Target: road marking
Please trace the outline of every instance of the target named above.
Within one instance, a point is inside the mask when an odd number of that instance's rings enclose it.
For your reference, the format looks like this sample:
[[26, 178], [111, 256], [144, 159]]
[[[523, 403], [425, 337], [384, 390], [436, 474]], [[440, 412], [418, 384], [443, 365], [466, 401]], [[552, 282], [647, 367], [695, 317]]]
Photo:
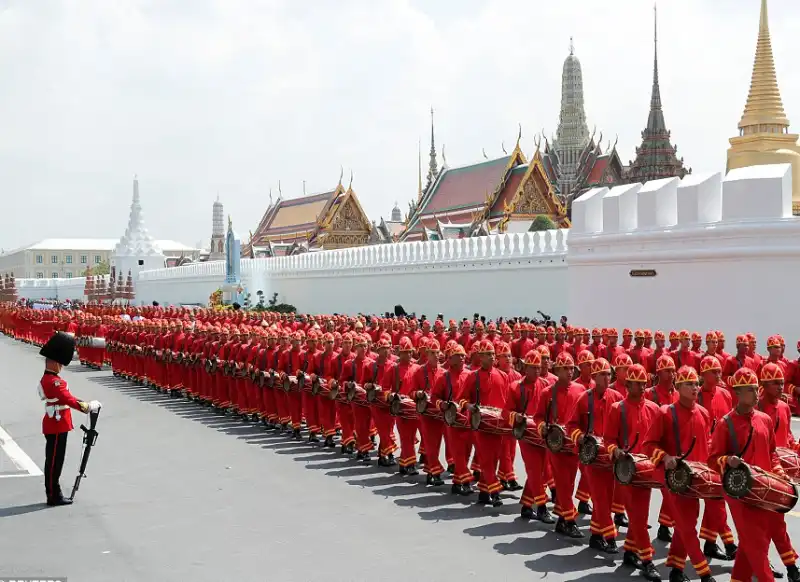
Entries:
[[788, 514], [794, 517], [800, 517], [800, 512], [789, 511]]
[[23, 474], [0, 474], [0, 478], [27, 476], [39, 476], [44, 475], [42, 471], [36, 464], [21, 448], [4, 429], [0, 426], [0, 447], [11, 460], [18, 470], [23, 471]]

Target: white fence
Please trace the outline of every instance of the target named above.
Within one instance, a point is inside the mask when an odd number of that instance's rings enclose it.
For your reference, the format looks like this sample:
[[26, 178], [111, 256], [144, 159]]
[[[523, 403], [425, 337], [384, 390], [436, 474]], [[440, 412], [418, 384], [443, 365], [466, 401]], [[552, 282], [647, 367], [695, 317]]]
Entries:
[[32, 278], [15, 280], [18, 297], [26, 299], [73, 300], [84, 300], [85, 277], [76, 277], [78, 278], [46, 279], [40, 279]]

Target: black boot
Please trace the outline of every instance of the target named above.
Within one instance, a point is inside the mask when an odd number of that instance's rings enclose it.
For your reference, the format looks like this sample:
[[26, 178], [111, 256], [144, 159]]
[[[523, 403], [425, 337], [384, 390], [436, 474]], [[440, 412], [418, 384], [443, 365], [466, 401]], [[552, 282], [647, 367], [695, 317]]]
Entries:
[[660, 525], [658, 531], [657, 535], [657, 539], [664, 542], [672, 542], [672, 534], [668, 526]]
[[518, 491], [523, 489], [523, 485], [522, 487], [518, 482], [518, 481], [511, 479], [513, 480], [508, 481], [507, 485], [507, 489], [510, 491]]
[[508, 482], [505, 480], [499, 480], [499, 484], [500, 483], [503, 490], [509, 490], [508, 487]]
[[346, 455], [347, 453], [347, 448], [345, 445], [341, 445], [340, 448], [340, 455]]
[[394, 466], [397, 464], [395, 458], [393, 454], [389, 454], [386, 458], [387, 462], [388, 462], [388, 466]]
[[455, 471], [455, 465], [453, 464], [448, 464], [446, 471], [451, 474], [453, 474]]
[[456, 495], [461, 495], [461, 484], [452, 483], [451, 488], [451, 494]]
[[376, 444], [376, 437], [375, 435], [371, 435], [370, 438], [371, 443], [374, 445]]
[[591, 534], [589, 542], [589, 547], [599, 551], [605, 553], [607, 549], [607, 545], [605, 540], [601, 535]]
[[460, 485], [460, 488], [459, 495], [464, 496], [469, 496], [473, 494], [474, 492], [470, 484], [468, 483], [464, 483]]
[[629, 527], [629, 522], [625, 513], [617, 513], [614, 517], [614, 522], [615, 526], [619, 528], [624, 527]]
[[294, 429], [293, 431], [292, 438], [295, 440], [302, 440], [301, 432], [300, 429]]
[[690, 582], [690, 579], [684, 574], [683, 570], [676, 568], [672, 568], [670, 572], [669, 579], [670, 582]]
[[500, 498], [500, 494], [496, 492], [491, 494], [491, 503], [493, 507], [500, 507], [504, 504], [503, 503], [502, 499]]
[[400, 466], [398, 472], [398, 474], [402, 476], [406, 476], [407, 474], [407, 467], [403, 466]]
[[473, 471], [473, 477], [475, 482], [477, 482], [479, 481], [481, 476], [481, 472], [479, 471]]
[[550, 488], [550, 502], [554, 504], [555, 506], [556, 502], [556, 489], [554, 488]]
[[738, 548], [737, 544], [733, 543], [728, 543], [730, 544], [725, 544], [725, 549], [727, 560], [733, 560], [735, 559]]
[[800, 571], [796, 565], [788, 565], [787, 568], [787, 573], [789, 582], [800, 582]]
[[574, 539], [584, 538], [585, 536], [579, 529], [574, 521], [566, 521], [562, 518], [559, 518], [555, 529], [556, 533], [560, 533]]
[[523, 519], [529, 520], [534, 518], [534, 512], [532, 507], [524, 506], [522, 506], [520, 516]]
[[424, 454], [420, 454], [419, 457], [418, 463], [421, 465], [425, 465], [426, 461], [426, 455]]
[[606, 540], [606, 548], [607, 546], [606, 553], [609, 554], [618, 554], [619, 550], [617, 545], [616, 540], [612, 539], [608, 540]]
[[554, 518], [547, 508], [545, 504], [537, 506], [536, 519], [546, 524], [552, 524], [556, 522]]
[[428, 474], [426, 480], [426, 484], [432, 486], [436, 486], [436, 487], [444, 485], [444, 481], [442, 479], [439, 475], [434, 475]]
[[334, 436], [333, 438], [332, 434], [331, 436], [326, 437], [324, 443], [324, 447], [329, 448], [335, 448]]
[[703, 549], [704, 554], [707, 558], [711, 559], [728, 560], [727, 554], [723, 552], [715, 542], [711, 541], [705, 541]]
[[60, 506], [71, 505], [74, 501], [70, 498], [66, 498], [62, 495], [58, 495], [51, 498], [47, 500], [47, 506]]
[[346, 450], [347, 454], [351, 454], [351, 455], [355, 453], [355, 444], [353, 441], [346, 446]]
[[593, 510], [591, 506], [588, 502], [580, 501], [577, 508], [578, 513], [583, 515], [588, 516], [592, 515]]
[[478, 497], [477, 504], [482, 505], [487, 505], [491, 502], [491, 498], [488, 492], [480, 491]]
[[635, 551], [626, 550], [623, 555], [622, 563], [627, 566], [632, 567], [637, 569], [642, 567], [642, 563]]
[[701, 577], [701, 582], [716, 582], [715, 578], [711, 575], [709, 573], [709, 575]]
[[309, 435], [308, 442], [311, 443], [318, 443], [321, 441], [320, 440], [316, 433], [312, 433]]
[[406, 474], [409, 476], [415, 476], [419, 474], [419, 472], [415, 465], [411, 465], [407, 467], [406, 468]]
[[660, 573], [655, 566], [652, 561], [642, 562], [641, 569], [641, 575], [646, 579], [652, 582], [661, 582], [662, 579]]

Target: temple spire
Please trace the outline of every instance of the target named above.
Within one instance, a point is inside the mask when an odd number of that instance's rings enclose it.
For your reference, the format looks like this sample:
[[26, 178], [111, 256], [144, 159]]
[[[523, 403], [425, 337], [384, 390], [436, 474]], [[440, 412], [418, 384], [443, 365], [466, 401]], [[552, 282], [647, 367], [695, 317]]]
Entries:
[[421, 199], [423, 191], [422, 186], [422, 175], [421, 152], [421, 139], [418, 142], [418, 200]]
[[744, 112], [738, 126], [742, 135], [757, 133], [788, 133], [789, 123], [784, 110], [777, 79], [769, 29], [767, 0], [761, 0], [759, 29], [756, 52], [753, 68], [750, 89]]
[[660, 90], [658, 68], [658, 53], [657, 22], [657, 7], [654, 3], [654, 51], [653, 82], [651, 96], [650, 111], [648, 121], [648, 129], [655, 131], [661, 131], [666, 130], [666, 126], [663, 114]]
[[434, 113], [434, 111], [432, 107], [430, 111], [431, 115], [431, 141], [429, 167], [425, 189], [426, 192], [431, 184], [435, 181], [438, 174], [437, 155], [435, 145]]

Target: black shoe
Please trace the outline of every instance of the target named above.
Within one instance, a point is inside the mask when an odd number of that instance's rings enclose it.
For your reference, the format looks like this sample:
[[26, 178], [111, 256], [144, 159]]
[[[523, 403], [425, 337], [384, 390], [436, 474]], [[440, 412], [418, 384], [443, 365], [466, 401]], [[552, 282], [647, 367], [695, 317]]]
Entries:
[[352, 454], [351, 455], [355, 453], [355, 444], [356, 443], [352, 442], [346, 446], [347, 455], [348, 454]]
[[507, 484], [507, 489], [510, 491], [518, 491], [523, 489], [523, 485], [522, 487], [516, 480], [509, 480]]
[[387, 466], [394, 466], [397, 464], [394, 456], [392, 455], [394, 454], [389, 454], [386, 458], [389, 465]]
[[589, 542], [589, 547], [599, 551], [605, 553], [607, 549], [607, 545], [605, 541], [602, 536], [595, 534], [591, 534]]
[[455, 471], [455, 465], [453, 464], [448, 464], [446, 471], [451, 474], [453, 474]]
[[294, 429], [293, 431], [292, 438], [295, 440], [302, 440], [301, 432], [300, 429]]
[[800, 582], [800, 569], [795, 565], [787, 565], [787, 573], [789, 582]]
[[627, 516], [623, 513], [617, 513], [614, 517], [614, 522], [615, 526], [619, 528], [623, 527], [627, 528], [629, 526], [629, 522]]
[[425, 454], [421, 454], [420, 453], [418, 462], [419, 464], [424, 466], [426, 462], [426, 456]]
[[[575, 521], [566, 521], [561, 518], [560, 519], [556, 526], [556, 532], [561, 533], [571, 538], [576, 539], [580, 539], [586, 537], [579, 529]], [[561, 526], [559, 529], [559, 524]]]
[[738, 548], [737, 544], [733, 543], [728, 543], [730, 544], [725, 544], [725, 549], [727, 560], [733, 560], [735, 559]]
[[411, 465], [407, 467], [406, 468], [406, 474], [409, 476], [414, 476], [419, 475], [419, 472], [415, 465]]
[[669, 579], [670, 582], [690, 582], [690, 579], [684, 574], [683, 570], [676, 568], [672, 568], [670, 572]]
[[500, 507], [504, 504], [501, 498], [499, 493], [494, 493], [492, 494], [491, 495], [491, 503], [493, 507]]
[[640, 559], [636, 553], [627, 549], [623, 554], [623, 558], [622, 563], [627, 566], [635, 568], [642, 568], [642, 563]]
[[379, 456], [378, 465], [384, 467], [390, 467], [395, 465], [396, 463], [392, 455], [387, 456]]
[[451, 488], [451, 494], [456, 495], [461, 495], [461, 484], [452, 483]]
[[706, 541], [703, 548], [703, 552], [706, 557], [710, 559], [728, 560], [727, 554], [723, 552], [715, 542], [710, 541]]
[[370, 440], [374, 446], [376, 443], [376, 437], [375, 435], [371, 435], [370, 438]]
[[604, 540], [606, 541], [606, 553], [609, 554], [618, 554], [619, 550], [617, 545], [616, 540], [612, 539], [608, 540]]
[[473, 494], [474, 492], [470, 484], [468, 483], [464, 483], [460, 485], [460, 488], [459, 495], [464, 496], [469, 496]]
[[323, 446], [327, 448], [335, 448], [335, 444], [333, 436], [329, 436], [325, 438], [324, 444]]
[[309, 435], [308, 442], [311, 443], [319, 443], [320, 441], [319, 437], [314, 433], [313, 433]]
[[484, 491], [479, 491], [478, 494], [478, 505], [489, 505], [492, 501], [492, 499], [488, 492]]
[[660, 573], [655, 566], [652, 561], [642, 562], [641, 569], [641, 576], [648, 580], [652, 582], [661, 582], [662, 579]]
[[588, 516], [592, 515], [593, 511], [591, 506], [588, 502], [580, 501], [577, 508], [578, 513], [583, 515]]
[[426, 478], [426, 485], [435, 486], [440, 486], [444, 485], [444, 482], [440, 476], [441, 475], [434, 475], [428, 474]]
[[71, 505], [74, 501], [70, 498], [66, 498], [62, 496], [58, 496], [47, 500], [47, 506], [60, 506]]
[[476, 482], [480, 481], [481, 473], [480, 471], [473, 471], [473, 477]]
[[522, 506], [520, 514], [520, 517], [523, 519], [530, 520], [534, 518], [535, 514], [532, 507], [524, 506]]
[[774, 578], [778, 579], [782, 579], [784, 578], [784, 574], [776, 569], [770, 562], [769, 565], [771, 571], [772, 571]]
[[554, 504], [556, 504], [556, 489], [554, 488], [550, 488], [550, 502]]
[[509, 490], [508, 487], [508, 482], [505, 480], [500, 479], [499, 482], [504, 490]]
[[657, 539], [664, 542], [672, 542], [672, 534], [668, 526], [660, 525], [657, 534]]
[[709, 575], [701, 577], [701, 582], [716, 582], [715, 578], [711, 575], [709, 573]]
[[548, 510], [545, 504], [537, 506], [536, 515], [536, 519], [546, 524], [553, 524], [556, 520]]
[[407, 467], [403, 466], [400, 466], [398, 472], [398, 474], [402, 476], [406, 476], [407, 474]]
[[341, 445], [340, 448], [340, 455], [346, 455], [347, 453], [347, 447], [343, 445]]

